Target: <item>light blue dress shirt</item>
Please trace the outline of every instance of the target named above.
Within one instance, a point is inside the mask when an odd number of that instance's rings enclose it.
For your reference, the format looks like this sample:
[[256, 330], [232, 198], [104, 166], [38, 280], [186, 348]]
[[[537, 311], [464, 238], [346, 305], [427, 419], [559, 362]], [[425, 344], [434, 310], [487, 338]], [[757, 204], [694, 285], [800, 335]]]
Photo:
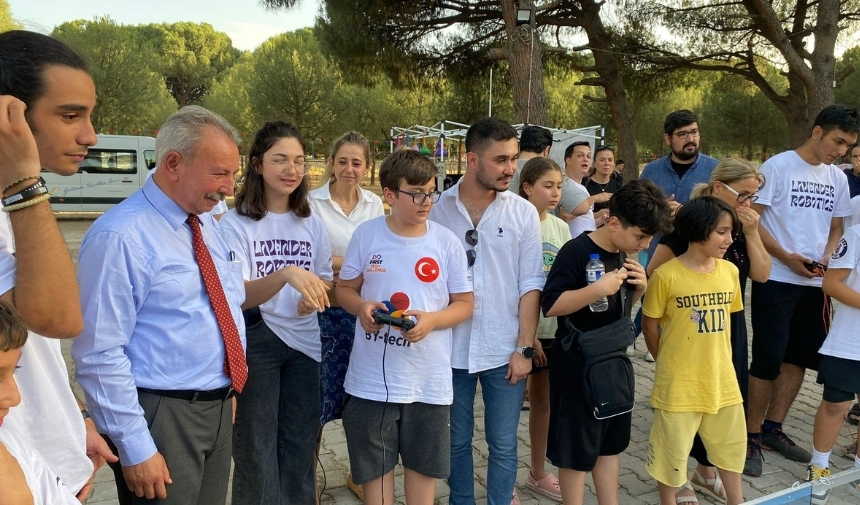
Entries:
[[[84, 319], [84, 331], [72, 344], [72, 355], [76, 364], [76, 378], [84, 390], [89, 411], [100, 432], [107, 434], [119, 449], [121, 464], [128, 466], [138, 464], [152, 457], [157, 450], [146, 424], [136, 388], [207, 391], [228, 386], [231, 380], [224, 373], [225, 349], [221, 333], [193, 252], [191, 230], [186, 221], [188, 215], [150, 179], [143, 188], [96, 220], [83, 238], [78, 263], [78, 276]], [[244, 346], [245, 334], [241, 308], [245, 295], [240, 263], [230, 261], [230, 251], [220, 235], [217, 222], [208, 213], [200, 216], [203, 236], [214, 262]]]

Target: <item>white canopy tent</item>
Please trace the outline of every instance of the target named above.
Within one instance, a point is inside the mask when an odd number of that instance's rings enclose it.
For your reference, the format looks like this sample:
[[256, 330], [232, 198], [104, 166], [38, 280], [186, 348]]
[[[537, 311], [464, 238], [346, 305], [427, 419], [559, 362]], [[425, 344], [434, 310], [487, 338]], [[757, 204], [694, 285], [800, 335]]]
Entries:
[[[428, 138], [434, 138], [436, 147], [430, 152], [436, 160], [439, 171], [437, 183], [440, 188], [444, 187], [444, 180], [447, 175], [445, 161], [450, 156], [445, 147], [446, 141], [457, 141], [464, 140], [470, 125], [448, 120], [442, 120], [430, 126], [418, 125], [407, 127], [391, 126], [390, 131], [390, 148], [392, 152], [400, 145], [406, 145], [406, 141], [422, 140]], [[564, 168], [564, 151], [572, 143], [576, 141], [586, 141], [590, 143], [593, 151], [598, 139], [602, 139], [605, 132], [601, 125], [572, 129], [546, 128], [553, 133], [553, 145], [548, 156]], [[514, 128], [519, 134], [528, 125], [524, 124], [514, 124]]]

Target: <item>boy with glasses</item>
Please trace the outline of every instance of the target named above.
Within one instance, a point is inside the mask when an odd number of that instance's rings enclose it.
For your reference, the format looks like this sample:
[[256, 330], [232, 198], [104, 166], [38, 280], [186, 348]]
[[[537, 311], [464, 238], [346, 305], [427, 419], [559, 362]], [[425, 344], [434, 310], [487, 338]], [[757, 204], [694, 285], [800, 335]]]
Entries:
[[[350, 396], [342, 415], [354, 483], [363, 486], [364, 502], [370, 504], [389, 503], [394, 494], [394, 469], [400, 456], [405, 470], [405, 493], [418, 503], [433, 503], [436, 479], [448, 477], [450, 470], [450, 406], [454, 398], [450, 368], [452, 349], [452, 328], [471, 316], [473, 301], [465, 257], [457, 238], [444, 226], [428, 220], [430, 210], [441, 194], [435, 190], [436, 168], [426, 156], [412, 150], [399, 150], [388, 156], [379, 168], [384, 200], [391, 206], [391, 214], [368, 221], [358, 226], [348, 245], [336, 289], [337, 299], [345, 310], [359, 318], [344, 389]], [[381, 314], [396, 320], [380, 321]]]

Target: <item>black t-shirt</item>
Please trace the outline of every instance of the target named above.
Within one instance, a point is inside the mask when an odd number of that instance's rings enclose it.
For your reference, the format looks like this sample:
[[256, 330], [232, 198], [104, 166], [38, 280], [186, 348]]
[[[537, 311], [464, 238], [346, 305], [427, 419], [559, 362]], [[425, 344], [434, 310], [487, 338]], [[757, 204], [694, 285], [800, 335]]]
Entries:
[[[550, 309], [561, 295], [566, 291], [580, 289], [587, 286], [585, 267], [589, 260], [591, 254], [599, 254], [607, 272], [622, 268], [621, 254], [606, 251], [593, 242], [586, 232], [578, 237], [567, 242], [558, 253], [547, 277], [541, 300], [541, 305], [544, 312]], [[556, 343], [560, 345], [560, 339], [567, 334], [566, 319], [570, 320], [577, 329], [584, 332], [605, 326], [614, 322], [622, 317], [622, 309], [620, 293], [608, 297], [609, 307], [605, 312], [593, 312], [586, 306], [570, 315], [558, 317], [558, 329], [556, 333]]]
[[[733, 235], [733, 242], [729, 247], [723, 258], [733, 264], [738, 268], [741, 291], [745, 292], [746, 284], [750, 270], [750, 260], [747, 253], [747, 248], [744, 233], [741, 231]], [[670, 248], [675, 256], [679, 256], [687, 251], [689, 244], [685, 241], [680, 239], [675, 231], [661, 238], [660, 243]]]
[[[582, 390], [582, 364], [576, 351], [565, 352], [561, 345], [561, 339], [569, 333], [565, 321], [569, 319], [577, 329], [584, 332], [602, 327], [612, 323], [623, 317], [620, 291], [608, 298], [609, 306], [605, 312], [592, 312], [588, 305], [571, 314], [558, 317], [558, 329], [549, 356], [550, 360], [550, 382], [553, 395], [585, 403]], [[565, 244], [558, 253], [549, 273], [541, 297], [541, 305], [544, 312], [550, 308], [565, 291], [581, 289], [587, 286], [585, 267], [589, 260], [591, 254], [599, 254], [607, 272], [620, 268], [622, 265], [620, 253], [612, 253], [604, 250], [594, 243], [586, 232]]]
[[[613, 171], [608, 182], [604, 184], [599, 183], [589, 178], [585, 179], [583, 183], [590, 195], [596, 195], [604, 192], [613, 194], [619, 190], [623, 185], [623, 177]], [[593, 210], [596, 212], [605, 208], [608, 207], [608, 201], [603, 203], [596, 203]]]
[[679, 163], [675, 161], [670, 156], [670, 161], [673, 169], [678, 175], [681, 179], [687, 171], [693, 166], [693, 162], [695, 162], [695, 158], [692, 162], [684, 164], [685, 163]]

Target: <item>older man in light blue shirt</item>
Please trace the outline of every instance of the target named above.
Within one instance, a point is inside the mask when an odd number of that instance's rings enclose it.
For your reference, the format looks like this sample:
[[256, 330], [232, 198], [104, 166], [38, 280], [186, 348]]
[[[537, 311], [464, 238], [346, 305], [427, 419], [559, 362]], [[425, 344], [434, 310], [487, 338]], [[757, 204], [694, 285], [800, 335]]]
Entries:
[[220, 235], [216, 221], [206, 213], [233, 191], [233, 178], [239, 165], [237, 132], [222, 118], [200, 107], [185, 107], [169, 118], [157, 137], [158, 172], [139, 191], [95, 221], [80, 246], [79, 277], [85, 329], [71, 349], [77, 366], [76, 378], [84, 389], [95, 425], [115, 444], [121, 462], [115, 469], [120, 504], [137, 503], [158, 497], [164, 503], [211, 505], [225, 502], [231, 454], [232, 419], [231, 380], [225, 372], [225, 341], [200, 270], [192, 243], [191, 219], [199, 219], [202, 236], [226, 298], [230, 315], [244, 347], [244, 327], [240, 306], [245, 297], [240, 264], [232, 261], [231, 254]]

